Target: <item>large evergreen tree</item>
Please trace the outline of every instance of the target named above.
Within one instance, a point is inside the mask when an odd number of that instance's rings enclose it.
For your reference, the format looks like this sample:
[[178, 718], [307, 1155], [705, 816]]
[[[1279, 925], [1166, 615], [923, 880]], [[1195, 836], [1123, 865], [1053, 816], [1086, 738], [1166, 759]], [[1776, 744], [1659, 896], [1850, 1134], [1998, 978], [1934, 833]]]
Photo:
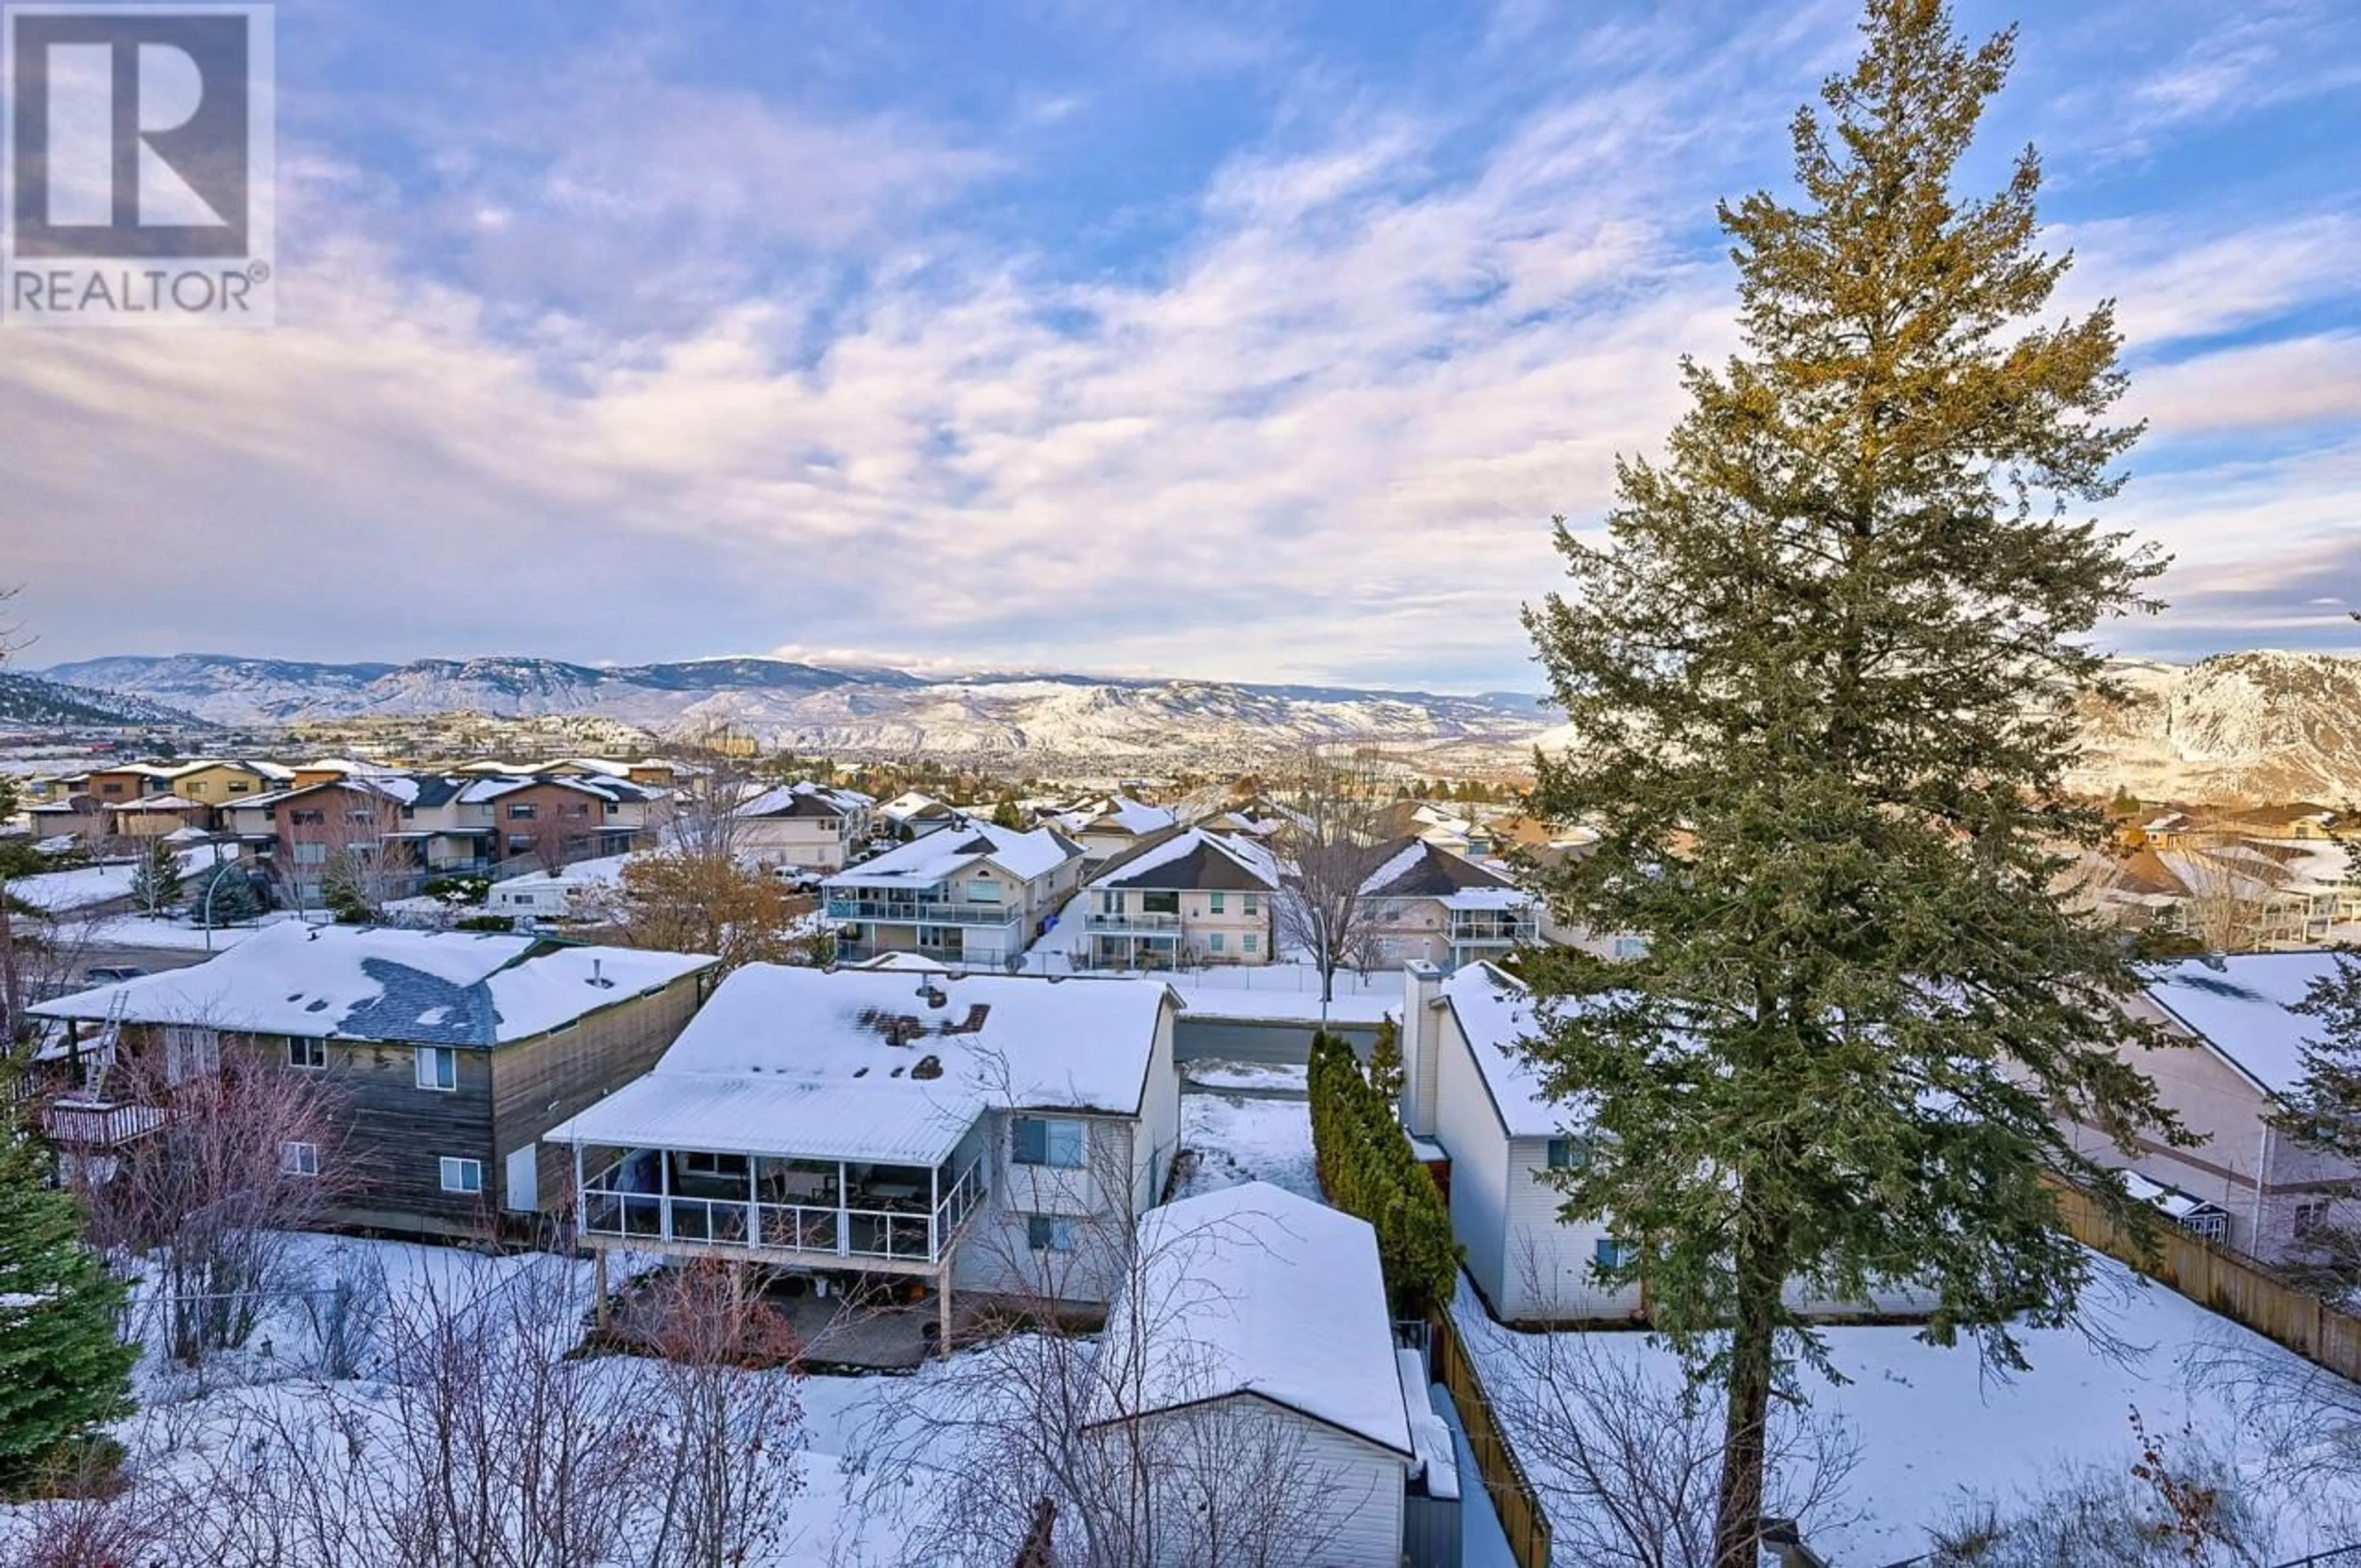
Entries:
[[1600, 832], [1596, 851], [1555, 872], [1551, 895], [1572, 922], [1647, 938], [1643, 958], [1614, 965], [1567, 953], [1533, 965], [1541, 990], [1565, 997], [1533, 1054], [1550, 1091], [1596, 1104], [1594, 1157], [1563, 1177], [1568, 1217], [1609, 1215], [1637, 1248], [1610, 1282], [1644, 1277], [1652, 1312], [1727, 1398], [1715, 1561], [1724, 1568], [1756, 1563], [1766, 1408], [1791, 1354], [1826, 1364], [1782, 1284], [1858, 1302], [1880, 1278], [1921, 1281], [1939, 1300], [1924, 1337], [1942, 1344], [1971, 1332], [2004, 1365], [2022, 1359], [2009, 1325], [2069, 1318], [2088, 1255], [2058, 1231], [2050, 1178], [2109, 1182], [2059, 1129], [2064, 1115], [2114, 1136], [2181, 1135], [2124, 1047], [2154, 1037], [2118, 1009], [2137, 979], [2115, 935], [2070, 913], [2050, 890], [2070, 850], [2100, 842], [2100, 815], [2064, 794], [2079, 697], [2107, 689], [2103, 662], [2083, 640], [2103, 618], [2142, 609], [2160, 557], [2071, 513], [2112, 496], [2136, 429], [2107, 419], [2124, 386], [2111, 308], [2063, 322], [2041, 315], [2069, 261], [2037, 249], [2037, 157], [2027, 148], [1996, 194], [1960, 196], [1953, 176], [2013, 59], [2012, 34], [1970, 49], [1938, 0], [1870, 0], [1861, 58], [1793, 122], [1796, 197], [1759, 193], [1719, 211], [1739, 272], [1743, 349], [1720, 369], [1684, 363], [1690, 400], [1661, 464], [1625, 462], [1604, 546], [1558, 532], [1573, 587], [1526, 615], [1573, 739], [1540, 773], [1538, 807]]
[[11, 1122], [0, 1123], [0, 1486], [19, 1486], [66, 1441], [128, 1411], [128, 1376], [137, 1353], [118, 1338], [116, 1321], [126, 1288], [82, 1242], [77, 1208], [70, 1193], [46, 1186], [40, 1156], [29, 1138]]
[[132, 900], [142, 912], [152, 916], [163, 914], [177, 905], [186, 894], [186, 883], [176, 850], [160, 836], [145, 839], [134, 868], [131, 888]]

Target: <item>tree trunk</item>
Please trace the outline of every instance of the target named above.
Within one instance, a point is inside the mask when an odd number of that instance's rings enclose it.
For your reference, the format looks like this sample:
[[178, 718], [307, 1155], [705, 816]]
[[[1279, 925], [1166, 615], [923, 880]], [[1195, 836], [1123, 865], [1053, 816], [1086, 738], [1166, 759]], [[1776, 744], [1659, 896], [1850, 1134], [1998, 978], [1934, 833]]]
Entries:
[[1724, 1446], [1716, 1519], [1714, 1568], [1758, 1568], [1765, 1481], [1766, 1433], [1774, 1364], [1777, 1311], [1787, 1267], [1785, 1240], [1770, 1216], [1755, 1212], [1741, 1187], [1740, 1226], [1737, 1245], [1733, 1335], [1725, 1380], [1726, 1405]]

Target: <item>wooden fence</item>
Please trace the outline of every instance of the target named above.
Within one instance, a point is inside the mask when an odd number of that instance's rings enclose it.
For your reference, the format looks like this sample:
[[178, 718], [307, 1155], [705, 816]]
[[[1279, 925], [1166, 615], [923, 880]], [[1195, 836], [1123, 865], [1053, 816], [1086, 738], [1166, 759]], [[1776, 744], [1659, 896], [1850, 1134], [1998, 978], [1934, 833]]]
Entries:
[[2331, 1306], [2282, 1278], [2266, 1265], [2244, 1254], [2193, 1234], [2160, 1219], [2153, 1225], [2150, 1247], [2112, 1218], [2088, 1192], [2067, 1187], [2057, 1193], [2066, 1229], [2077, 1241], [2116, 1258], [2322, 1366], [2351, 1380], [2361, 1381], [2361, 1318]]
[[1551, 1568], [1551, 1528], [1536, 1491], [1498, 1423], [1471, 1358], [1466, 1354], [1445, 1310], [1437, 1309], [1430, 1320], [1430, 1351], [1433, 1374], [1446, 1387], [1459, 1414], [1483, 1482], [1519, 1568]]

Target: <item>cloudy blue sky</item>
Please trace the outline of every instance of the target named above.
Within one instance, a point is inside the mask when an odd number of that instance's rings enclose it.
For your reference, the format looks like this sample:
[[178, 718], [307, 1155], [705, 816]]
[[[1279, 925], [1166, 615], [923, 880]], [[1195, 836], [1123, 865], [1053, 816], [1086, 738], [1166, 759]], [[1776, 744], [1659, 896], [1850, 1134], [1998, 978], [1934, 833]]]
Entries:
[[[1617, 454], [1651, 451], [1678, 411], [1675, 356], [1730, 349], [1731, 277], [1711, 223], [1714, 199], [1784, 181], [1786, 118], [1854, 46], [1850, 4], [1189, 5], [1180, 0], [899, 5], [289, 0], [279, 6], [281, 323], [274, 332], [8, 331], [0, 341], [0, 579], [22, 580], [38, 663], [104, 653], [221, 651], [326, 659], [518, 652], [615, 662], [733, 652], [1463, 688], [1532, 685], [1516, 607], [1554, 586], [1548, 516], [1598, 521]], [[2114, 515], [2174, 551], [2170, 615], [2119, 630], [2119, 648], [2175, 658], [2235, 646], [2355, 648], [2361, 566], [2361, 8], [2344, 0], [2046, 2], [2024, 8], [2020, 71], [1988, 126], [1984, 176], [2027, 138], [2045, 151], [2052, 242], [2079, 255], [2068, 304], [2118, 295], [2147, 440]], [[1961, 22], [1989, 31], [2012, 7], [1962, 0]]]

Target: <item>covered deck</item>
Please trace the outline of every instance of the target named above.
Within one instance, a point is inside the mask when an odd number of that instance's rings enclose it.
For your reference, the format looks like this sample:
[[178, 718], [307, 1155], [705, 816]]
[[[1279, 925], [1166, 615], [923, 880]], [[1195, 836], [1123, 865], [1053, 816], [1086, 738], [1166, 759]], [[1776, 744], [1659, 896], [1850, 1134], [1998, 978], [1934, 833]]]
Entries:
[[552, 1131], [546, 1140], [571, 1147], [577, 1197], [577, 1234], [603, 1272], [605, 1251], [614, 1248], [686, 1257], [721, 1257], [779, 1270], [924, 1277], [935, 1285], [948, 1328], [950, 1278], [956, 1248], [989, 1189], [987, 1116], [973, 1092], [895, 1070], [883, 1083], [697, 1073], [650, 1074]]

